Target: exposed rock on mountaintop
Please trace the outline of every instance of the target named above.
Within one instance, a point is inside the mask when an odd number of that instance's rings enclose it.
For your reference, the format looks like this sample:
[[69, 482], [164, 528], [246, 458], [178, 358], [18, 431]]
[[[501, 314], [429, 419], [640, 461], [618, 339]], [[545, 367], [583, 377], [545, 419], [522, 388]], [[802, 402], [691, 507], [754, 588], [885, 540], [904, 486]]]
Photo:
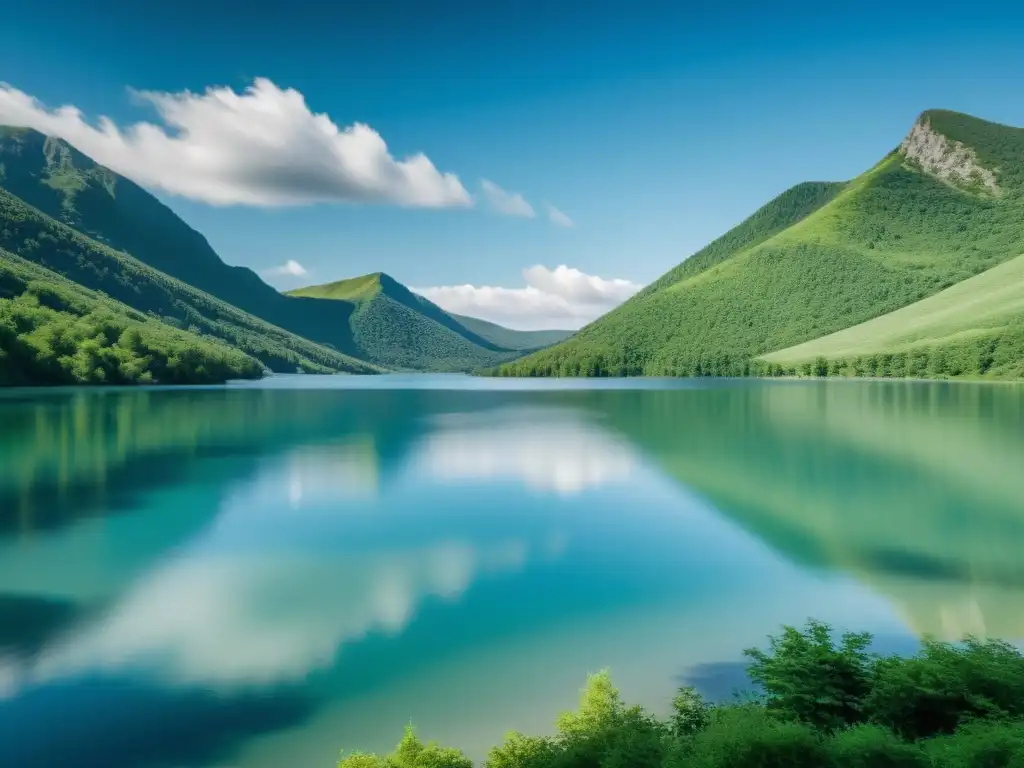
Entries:
[[975, 151], [960, 141], [952, 141], [932, 128], [930, 118], [925, 114], [918, 119], [900, 145], [899, 150], [903, 156], [919, 165], [923, 171], [953, 185], [964, 188], [980, 188], [995, 196], [1001, 191], [996, 179], [995, 171], [982, 165]]

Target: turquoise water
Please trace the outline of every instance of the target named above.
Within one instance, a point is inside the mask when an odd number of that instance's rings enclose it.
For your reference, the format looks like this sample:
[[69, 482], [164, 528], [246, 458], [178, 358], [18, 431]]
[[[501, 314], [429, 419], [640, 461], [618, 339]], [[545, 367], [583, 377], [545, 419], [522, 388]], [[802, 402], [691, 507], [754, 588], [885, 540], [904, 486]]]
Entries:
[[425, 737], [456, 745], [478, 759], [509, 729], [548, 732], [558, 711], [571, 707], [587, 673], [609, 666], [625, 698], [662, 711], [682, 680], [718, 697], [743, 684], [741, 652], [780, 626], [815, 616], [845, 628], [875, 631], [881, 646], [902, 650], [924, 632], [952, 639], [968, 632], [1024, 640], [1024, 387], [940, 383], [661, 381], [492, 381], [457, 376], [364, 378], [295, 376], [227, 388], [9, 392], [0, 399], [0, 764], [19, 768], [183, 766], [332, 766], [340, 749], [388, 750], [411, 718]]

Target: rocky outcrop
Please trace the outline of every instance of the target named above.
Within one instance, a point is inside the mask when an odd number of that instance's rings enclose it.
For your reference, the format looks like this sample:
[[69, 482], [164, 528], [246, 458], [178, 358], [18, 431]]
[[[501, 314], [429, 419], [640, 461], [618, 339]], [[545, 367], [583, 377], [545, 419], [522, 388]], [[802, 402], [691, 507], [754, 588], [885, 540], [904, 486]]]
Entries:
[[933, 129], [927, 116], [922, 116], [914, 125], [909, 133], [900, 144], [899, 150], [902, 155], [919, 166], [923, 171], [957, 187], [978, 190], [995, 195], [1000, 193], [995, 170], [985, 167], [980, 161], [975, 151], [960, 141], [953, 141]]

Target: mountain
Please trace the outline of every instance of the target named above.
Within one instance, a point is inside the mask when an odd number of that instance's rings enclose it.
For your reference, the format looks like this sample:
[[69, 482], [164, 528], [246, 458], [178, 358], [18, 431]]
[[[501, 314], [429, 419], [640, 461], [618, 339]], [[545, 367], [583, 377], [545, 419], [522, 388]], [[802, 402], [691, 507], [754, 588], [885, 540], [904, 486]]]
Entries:
[[139, 186], [91, 160], [64, 141], [24, 128], [0, 128], [0, 187], [50, 217], [115, 250], [129, 253], [141, 262], [267, 322], [315, 342], [325, 343], [346, 354], [353, 346], [347, 323], [351, 305], [341, 304], [331, 306], [285, 297], [258, 277], [251, 269], [226, 265], [202, 235], [189, 226], [160, 201]]
[[1024, 131], [949, 111], [922, 112], [905, 139], [877, 165], [850, 182], [801, 184], [789, 190], [615, 310], [592, 323], [565, 342], [501, 367], [501, 375], [740, 375], [759, 371], [752, 359], [846, 329], [917, 302], [1020, 255], [1024, 248]]
[[422, 296], [416, 294], [387, 274], [373, 274], [288, 291], [287, 296], [319, 300], [325, 303], [346, 303], [353, 306], [349, 320], [356, 353], [361, 357], [383, 366], [404, 369], [445, 371], [467, 371], [494, 365], [521, 356], [526, 347], [521, 346], [526, 339], [541, 339], [476, 319], [467, 322], [446, 312]]
[[115, 301], [174, 326], [208, 338], [215, 338], [252, 356], [272, 370], [287, 371], [372, 373], [381, 369], [285, 331], [153, 268], [126, 253], [102, 244], [42, 213], [0, 187], [0, 247], [92, 291], [101, 292]]
[[[540, 336], [507, 347], [472, 329], [385, 275], [366, 276], [367, 286], [350, 285], [351, 295], [319, 296], [301, 291], [282, 294], [261, 280], [251, 269], [226, 265], [203, 237], [146, 190], [88, 158], [66, 142], [29, 129], [0, 127], [0, 187], [31, 211], [28, 219], [57, 222], [84, 236], [94, 247], [120, 259], [125, 255], [205, 296], [201, 303], [214, 299], [263, 325], [276, 326], [275, 340], [252, 343], [246, 350], [255, 354], [262, 345], [267, 351], [256, 356], [274, 370], [303, 370], [373, 372], [381, 365], [417, 370], [462, 371], [503, 362], [544, 345]], [[135, 302], [125, 291], [113, 292], [95, 276], [85, 286], [105, 291], [138, 309], [151, 310], [148, 299]], [[0, 240], [0, 245], [35, 261], [40, 259], [22, 252], [23, 233]], [[79, 282], [86, 277], [51, 255], [46, 264]], [[140, 266], [134, 261], [130, 271], [138, 273]], [[195, 310], [194, 296], [187, 302]]]

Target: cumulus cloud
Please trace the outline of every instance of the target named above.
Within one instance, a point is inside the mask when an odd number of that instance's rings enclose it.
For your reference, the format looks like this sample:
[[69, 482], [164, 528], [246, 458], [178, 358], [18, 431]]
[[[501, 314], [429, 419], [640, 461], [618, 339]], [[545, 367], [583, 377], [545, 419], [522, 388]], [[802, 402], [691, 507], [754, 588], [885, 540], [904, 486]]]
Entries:
[[448, 311], [493, 321], [516, 329], [531, 330], [554, 328], [577, 329], [612, 309], [641, 289], [642, 285], [623, 279], [607, 279], [587, 274], [562, 264], [553, 270], [541, 265], [535, 265], [523, 271], [525, 287], [514, 288], [465, 285], [418, 288], [412, 289]]
[[332, 202], [389, 203], [413, 207], [472, 206], [472, 199], [455, 174], [440, 172], [422, 152], [396, 161], [382, 137], [369, 126], [358, 122], [340, 129], [327, 114], [312, 113], [300, 91], [276, 86], [270, 79], [258, 78], [240, 94], [229, 87], [211, 87], [202, 93], [135, 92], [138, 99], [156, 109], [161, 124], [142, 122], [121, 128], [106, 116], [91, 124], [73, 105], [50, 109], [28, 94], [0, 82], [0, 124], [23, 126], [64, 139], [98, 162], [145, 186], [207, 203], [277, 206]]
[[521, 217], [534, 218], [536, 214], [533, 208], [520, 193], [509, 193], [496, 184], [486, 179], [481, 179], [481, 185], [485, 197], [493, 210], [504, 215]]
[[278, 276], [301, 277], [307, 275], [307, 270], [300, 263], [293, 259], [289, 259], [282, 265], [266, 270], [265, 274], [269, 276]]
[[563, 227], [571, 227], [575, 224], [569, 216], [551, 204], [548, 204], [548, 212], [549, 220], [555, 225]]

